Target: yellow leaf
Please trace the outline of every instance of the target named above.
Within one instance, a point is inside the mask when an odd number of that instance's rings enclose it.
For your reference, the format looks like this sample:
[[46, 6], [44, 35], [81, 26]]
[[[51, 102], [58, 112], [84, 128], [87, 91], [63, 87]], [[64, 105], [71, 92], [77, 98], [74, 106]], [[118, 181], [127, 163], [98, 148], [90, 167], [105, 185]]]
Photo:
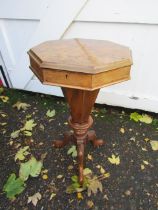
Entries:
[[45, 170], [42, 170], [43, 175], [44, 173], [48, 173], [48, 169], [43, 169]]
[[96, 168], [100, 169], [102, 167], [99, 165], [97, 165]]
[[63, 175], [59, 175], [58, 174], [57, 179], [59, 179], [63, 178]]
[[23, 103], [19, 101], [17, 103], [13, 105], [13, 108], [17, 108], [19, 110], [26, 110], [29, 106], [30, 108], [30, 105], [26, 103]]
[[56, 193], [52, 193], [50, 197], [50, 199], [51, 201], [53, 197], [54, 198], [56, 195]]
[[46, 174], [45, 173], [42, 177], [42, 179], [47, 180], [48, 179], [48, 175]]
[[119, 155], [117, 158], [113, 153], [111, 158], [109, 157], [108, 159], [111, 164], [119, 165], [120, 164], [120, 160]]
[[87, 158], [89, 159], [87, 160], [93, 160], [93, 159], [92, 155], [88, 154]]
[[124, 128], [120, 128], [120, 131], [123, 135], [125, 133], [125, 129]]
[[7, 115], [3, 113], [1, 113], [2, 118], [3, 117], [6, 117]]
[[145, 167], [142, 163], [141, 165], [141, 170], [144, 170], [145, 168]]
[[105, 171], [103, 167], [101, 165], [100, 169], [100, 173], [103, 174], [105, 173]]
[[88, 209], [91, 209], [94, 205], [93, 201], [89, 200], [87, 202]]
[[153, 140], [151, 141], [150, 142], [151, 146], [153, 151], [157, 151], [158, 149], [158, 141]]
[[8, 102], [9, 98], [8, 96], [0, 96], [0, 98], [4, 103]]
[[149, 138], [145, 138], [144, 141], [147, 142], [151, 140]]
[[110, 173], [108, 172], [106, 173], [104, 173], [104, 177], [106, 178], [110, 177]]
[[147, 115], [148, 114], [143, 114], [139, 120], [142, 122], [146, 123], [147, 124], [151, 124], [152, 123], [152, 119], [151, 116]]
[[143, 147], [142, 146], [142, 151], [147, 151], [147, 149]]
[[79, 200], [83, 200], [83, 197], [81, 192], [78, 192], [77, 195], [77, 199]]
[[149, 162], [144, 160], [143, 159], [143, 163], [146, 165], [149, 165]]

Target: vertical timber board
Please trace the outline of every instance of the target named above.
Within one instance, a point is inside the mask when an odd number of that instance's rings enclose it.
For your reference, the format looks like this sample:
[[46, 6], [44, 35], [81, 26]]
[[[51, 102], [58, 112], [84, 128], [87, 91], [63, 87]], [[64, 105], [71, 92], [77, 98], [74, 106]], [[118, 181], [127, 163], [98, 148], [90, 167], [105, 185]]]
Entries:
[[11, 71], [10, 76], [12, 83], [14, 88], [30, 90], [29, 86], [29, 82], [30, 82], [33, 76], [32, 72], [30, 71], [29, 70], [29, 61], [28, 57], [27, 52], [31, 47], [44, 41], [52, 39], [52, 40], [59, 39], [61, 38], [64, 33], [70, 25], [78, 13], [88, 0], [53, 0], [47, 9], [46, 8], [45, 14], [40, 20], [40, 21], [33, 35], [30, 39], [27, 46], [23, 52], [19, 61], [15, 66], [15, 67], [14, 71]]

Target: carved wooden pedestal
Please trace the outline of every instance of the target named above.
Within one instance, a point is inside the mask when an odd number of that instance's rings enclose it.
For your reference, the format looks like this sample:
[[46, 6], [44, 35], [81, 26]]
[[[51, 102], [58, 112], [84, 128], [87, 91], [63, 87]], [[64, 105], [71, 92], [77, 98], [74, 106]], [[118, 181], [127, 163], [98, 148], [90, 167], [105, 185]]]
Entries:
[[94, 104], [100, 88], [131, 79], [130, 78], [130, 70], [132, 63], [131, 51], [127, 47], [111, 42], [102, 40], [80, 39], [71, 39], [69, 40], [53, 40], [42, 43], [30, 49], [28, 53], [30, 57], [30, 68], [43, 84], [59, 86], [62, 87], [63, 93], [69, 104], [71, 114], [68, 120], [70, 126], [73, 130], [73, 134], [69, 133], [65, 133], [63, 141], [54, 141], [54, 146], [61, 147], [69, 142], [73, 142], [77, 145], [79, 169], [79, 180], [81, 184], [83, 181], [83, 169], [84, 149], [85, 145], [88, 141], [92, 142], [95, 147], [103, 144], [103, 140], [97, 139], [94, 131], [88, 131], [93, 122], [91, 115], [90, 117], [91, 110]]
[[73, 130], [75, 132], [71, 133], [65, 133], [64, 135], [64, 139], [62, 140], [57, 140], [52, 143], [56, 147], [62, 147], [66, 145], [67, 143], [72, 142], [70, 143], [75, 143], [77, 147], [78, 162], [79, 172], [79, 181], [82, 185], [83, 181], [83, 171], [84, 153], [84, 149], [85, 145], [88, 141], [92, 142], [94, 146], [99, 146], [103, 144], [103, 140], [99, 139], [96, 138], [96, 136], [95, 131], [92, 130], [88, 131], [88, 130], [91, 126], [93, 124], [93, 120], [91, 116], [90, 115], [92, 108], [94, 104], [99, 91], [99, 89], [92, 91], [82, 90], [67, 88], [62, 88], [63, 93], [65, 97], [66, 98], [70, 108], [71, 115], [68, 120], [68, 122], [70, 126]]

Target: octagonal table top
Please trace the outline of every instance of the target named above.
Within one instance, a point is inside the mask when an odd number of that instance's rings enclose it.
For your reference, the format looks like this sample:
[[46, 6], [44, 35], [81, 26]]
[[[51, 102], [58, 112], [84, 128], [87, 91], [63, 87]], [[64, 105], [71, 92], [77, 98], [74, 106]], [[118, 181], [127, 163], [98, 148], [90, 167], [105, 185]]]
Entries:
[[120, 82], [126, 80], [130, 79], [130, 68], [132, 64], [132, 59], [131, 52], [129, 48], [109, 41], [100, 40], [84, 39], [77, 39], [54, 40], [45, 42], [38, 45], [30, 49], [28, 53], [30, 57], [30, 67], [43, 84], [55, 85], [65, 87], [70, 87], [79, 89], [83, 89], [92, 90]]

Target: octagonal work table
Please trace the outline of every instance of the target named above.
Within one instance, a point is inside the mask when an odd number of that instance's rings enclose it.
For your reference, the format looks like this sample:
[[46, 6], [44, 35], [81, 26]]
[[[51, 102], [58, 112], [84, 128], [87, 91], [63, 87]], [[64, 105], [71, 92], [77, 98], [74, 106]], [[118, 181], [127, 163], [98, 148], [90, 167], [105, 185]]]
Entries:
[[91, 127], [93, 120], [90, 114], [100, 89], [100, 88], [131, 79], [130, 78], [130, 70], [132, 63], [131, 51], [126, 47], [112, 42], [100, 40], [78, 39], [71, 39], [67, 40], [62, 40], [48, 41], [38, 45], [29, 50], [30, 64], [30, 68], [42, 83], [50, 85], [60, 86], [65, 97], [66, 98], [70, 108], [70, 116], [68, 119], [69, 126], [73, 129], [73, 133], [68, 132], [64, 134], [64, 140], [56, 140], [52, 142], [55, 147], [61, 147], [70, 142], [75, 143], [77, 148], [79, 175], [79, 182], [83, 184], [83, 176], [84, 148], [87, 142], [91, 141], [94, 146], [100, 146], [105, 142], [101, 139], [97, 139], [94, 130], [87, 130]]

